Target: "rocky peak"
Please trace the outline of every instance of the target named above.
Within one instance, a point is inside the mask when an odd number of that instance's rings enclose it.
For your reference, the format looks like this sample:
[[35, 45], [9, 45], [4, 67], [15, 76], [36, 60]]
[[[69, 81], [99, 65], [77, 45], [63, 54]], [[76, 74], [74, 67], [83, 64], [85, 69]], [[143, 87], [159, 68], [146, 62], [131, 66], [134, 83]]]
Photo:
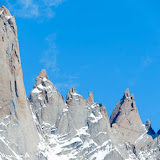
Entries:
[[124, 93], [125, 98], [131, 97], [130, 96], [129, 88], [127, 88]]
[[146, 124], [147, 125], [145, 125], [148, 132], [147, 133], [153, 137], [155, 135], [155, 131], [153, 130], [151, 126], [151, 121], [150, 123], [149, 119], [147, 119]]
[[38, 76], [37, 75], [36, 81], [40, 78], [44, 78], [48, 79], [48, 76], [45, 69], [42, 69]]
[[147, 119], [146, 124], [146, 129], [148, 130], [151, 126], [151, 121], [150, 123], [149, 119]]
[[66, 100], [72, 99], [73, 96], [79, 96], [79, 94], [77, 94], [75, 88], [70, 88], [70, 89], [66, 97]]
[[[36, 152], [39, 139], [37, 131], [35, 127], [32, 115], [29, 107], [27, 101], [26, 94], [23, 82], [23, 77], [21, 63], [20, 59], [19, 46], [17, 36], [17, 29], [14, 17], [10, 13], [6, 7], [2, 6], [0, 9], [0, 69], [0, 127], [0, 139], [1, 139], [0, 143], [0, 159], [25, 159], [24, 156], [27, 152], [35, 158], [34, 153]], [[6, 156], [1, 156], [1, 155], [6, 153]], [[7, 123], [5, 122], [7, 117]], [[29, 143], [32, 142], [32, 145]]]
[[93, 92], [89, 92], [89, 97], [88, 95], [87, 102], [90, 103], [94, 103], [94, 99]]
[[129, 88], [127, 88], [124, 93], [124, 95], [122, 99], [125, 100], [135, 100], [133, 93], [132, 96], [129, 91]]
[[14, 16], [12, 16], [8, 9], [4, 6], [2, 4], [2, 7], [0, 7], [0, 18], [3, 19], [5, 25], [5, 27], [7, 23], [8, 23], [14, 34], [17, 36], [17, 28]]
[[134, 95], [132, 95], [129, 93], [129, 89], [125, 89], [127, 90], [125, 91], [123, 97], [116, 106], [111, 115], [110, 122], [111, 120], [111, 124], [116, 123], [114, 122], [118, 122], [118, 120], [121, 116], [122, 115], [128, 116], [127, 115], [131, 112], [135, 110], [137, 110], [136, 104], [135, 102]]
[[31, 104], [35, 104], [32, 106], [34, 112], [35, 112], [36, 117], [37, 117], [40, 124], [47, 123], [54, 125], [62, 112], [65, 107], [66, 109], [66, 104], [62, 96], [55, 87], [52, 83], [48, 78], [46, 71], [46, 70], [43, 69], [39, 74], [36, 79], [36, 82], [32, 91], [31, 92], [29, 99], [31, 103]]
[[120, 130], [120, 131], [124, 136], [124, 138], [128, 140], [128, 142], [132, 143], [133, 144], [136, 139], [141, 134], [145, 131], [145, 129], [140, 118], [136, 105], [134, 98], [134, 96], [129, 93], [129, 89], [127, 89], [124, 93], [124, 95], [122, 99], [120, 101], [116, 106], [111, 115], [110, 121], [111, 125], [111, 126], [115, 123], [116, 123]]
[[69, 93], [73, 94], [77, 92], [76, 91], [75, 88], [70, 88]]
[[70, 88], [70, 89], [66, 97], [66, 103], [70, 105], [74, 105], [75, 103], [79, 103], [80, 105], [81, 101], [82, 103], [84, 99], [83, 98], [80, 94], [76, 93], [76, 92], [75, 88]]

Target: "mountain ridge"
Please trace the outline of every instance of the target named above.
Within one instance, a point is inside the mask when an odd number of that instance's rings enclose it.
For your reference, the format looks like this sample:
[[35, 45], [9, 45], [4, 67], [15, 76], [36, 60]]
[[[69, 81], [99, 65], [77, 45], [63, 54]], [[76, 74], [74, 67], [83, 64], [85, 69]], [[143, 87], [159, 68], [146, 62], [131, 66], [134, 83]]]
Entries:
[[43, 69], [36, 78], [36, 81], [28, 99], [27, 98], [23, 82], [23, 76], [20, 57], [16, 23], [14, 18], [5, 6], [1, 6], [0, 9], [0, 68], [0, 125], [0, 159], [5, 160], [23, 160], [54, 160], [72, 160], [76, 159], [81, 160], [146, 160], [156, 160], [160, 159], [160, 139], [159, 132], [155, 133], [151, 126], [151, 122], [148, 119], [145, 125], [143, 124], [139, 115], [134, 96], [129, 93], [129, 89], [126, 90], [122, 98], [117, 104], [112, 113], [110, 119], [105, 107], [102, 103], [98, 104], [94, 100], [93, 92], [89, 92], [88, 98], [84, 99], [82, 95], [78, 94], [74, 88], [71, 88], [66, 96], [66, 102], [64, 99], [49, 79], [45, 70]]

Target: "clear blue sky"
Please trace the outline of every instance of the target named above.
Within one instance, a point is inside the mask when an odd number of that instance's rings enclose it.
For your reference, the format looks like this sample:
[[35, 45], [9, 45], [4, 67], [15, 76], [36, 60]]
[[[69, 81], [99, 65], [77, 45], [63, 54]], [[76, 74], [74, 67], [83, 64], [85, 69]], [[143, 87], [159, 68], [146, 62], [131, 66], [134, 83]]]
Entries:
[[93, 91], [96, 102], [101, 102], [105, 105], [107, 110], [110, 115], [116, 104], [121, 98], [126, 88], [130, 88], [130, 92], [134, 94], [139, 112], [144, 124], [148, 118], [151, 122], [154, 129], [157, 130], [160, 128], [160, 97], [160, 21], [160, 9], [159, 11], [160, 1], [156, 0], [120, 0], [109, 1], [105, 0], [96, 1], [86, 0], [13, 0], [1, 0], [0, 5], [6, 5], [10, 10], [13, 15], [15, 15], [18, 28], [18, 32], [24, 79], [27, 95], [29, 95], [35, 82], [36, 77], [43, 68], [47, 70], [50, 79], [64, 97], [65, 97], [70, 87], [75, 87], [78, 92], [86, 99], [89, 91]]

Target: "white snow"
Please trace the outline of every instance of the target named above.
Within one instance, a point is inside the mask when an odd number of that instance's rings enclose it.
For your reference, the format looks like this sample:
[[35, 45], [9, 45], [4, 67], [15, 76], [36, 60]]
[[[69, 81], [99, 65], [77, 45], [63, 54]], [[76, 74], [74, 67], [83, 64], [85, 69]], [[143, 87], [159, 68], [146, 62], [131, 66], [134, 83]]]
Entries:
[[97, 149], [93, 151], [94, 154], [88, 159], [91, 160], [92, 160], [96, 158], [96, 160], [103, 160], [105, 157], [107, 155], [114, 150], [112, 146], [112, 143], [109, 143], [112, 141], [110, 139], [105, 142], [100, 146], [96, 148]]
[[105, 134], [106, 136], [107, 132], [99, 132], [96, 136], [96, 137], [100, 135], [101, 134]]
[[0, 12], [0, 16], [3, 14], [4, 10], [1, 10]]
[[14, 152], [8, 144], [9, 143], [5, 142], [4, 138], [5, 139], [4, 137], [0, 137], [0, 139], [8, 148], [13, 154], [16, 158], [18, 160], [22, 160], [22, 158]]
[[43, 81], [47, 81], [47, 77], [46, 79], [44, 76]]
[[95, 103], [91, 105], [91, 108], [95, 108], [97, 105]]
[[62, 110], [64, 111], [62, 112], [68, 112], [68, 109], [66, 108]]
[[79, 137], [75, 137], [71, 139], [62, 144], [62, 147], [68, 146], [76, 142], [82, 142], [82, 141]]
[[89, 117], [93, 119], [91, 120], [89, 120], [93, 123], [97, 123], [101, 118], [102, 120], [102, 115], [99, 111], [99, 116], [97, 118], [92, 112]]
[[83, 135], [91, 135], [87, 133], [88, 127], [87, 126], [85, 127], [80, 128], [82, 129], [77, 130], [76, 129], [77, 133], [78, 136]]
[[[147, 138], [148, 140], [147, 132], [144, 132], [135, 142], [135, 144], [138, 143], [145, 138], [146, 139]], [[144, 142], [144, 141], [143, 140], [143, 142]]]
[[7, 20], [11, 19], [13, 17], [11, 16], [5, 16]]
[[72, 93], [72, 95], [76, 96], [80, 96], [80, 95], [76, 93]]
[[51, 86], [47, 86], [49, 87], [44, 86], [41, 84], [40, 84], [36, 87], [41, 90], [42, 90], [46, 89], [44, 90], [52, 90], [54, 88]]
[[32, 91], [32, 93], [37, 93], [38, 94], [42, 92], [36, 88], [35, 87]]
[[40, 84], [36, 87], [43, 90], [44, 89], [45, 89], [44, 85], [43, 87], [42, 84]]

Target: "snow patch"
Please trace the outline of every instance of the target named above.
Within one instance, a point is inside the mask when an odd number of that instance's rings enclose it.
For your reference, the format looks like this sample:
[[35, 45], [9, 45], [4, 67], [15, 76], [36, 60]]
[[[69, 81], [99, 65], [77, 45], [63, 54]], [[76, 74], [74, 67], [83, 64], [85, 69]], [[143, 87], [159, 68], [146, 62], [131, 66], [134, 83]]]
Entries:
[[102, 160], [109, 154], [114, 150], [112, 146], [111, 140], [110, 139], [108, 140], [101, 145], [102, 146], [97, 147], [97, 149], [93, 151], [95, 153], [88, 159], [90, 160], [94, 160], [94, 159], [98, 160]]
[[70, 93], [75, 96], [80, 96], [80, 94], [74, 93]]
[[0, 16], [3, 14], [4, 10], [1, 10], [0, 12]]
[[89, 120], [93, 123], [97, 123], [101, 118], [102, 120], [102, 115], [99, 111], [99, 116], [97, 118], [92, 112], [89, 117], [93, 119]]
[[[142, 140], [147, 139], [145, 138], [149, 139], [148, 138], [147, 132], [144, 132], [135, 142], [135, 144], [140, 142]], [[143, 141], [143, 142], [144, 142], [145, 141]]]
[[35, 87], [32, 91], [32, 93], [37, 93], [38, 94], [42, 92], [36, 88]]
[[7, 20], [11, 19], [13, 17], [11, 16], [5, 16]]
[[13, 154], [16, 158], [18, 160], [22, 160], [22, 158], [14, 152], [8, 144], [9, 143], [5, 142], [4, 138], [5, 139], [4, 137], [0, 137], [0, 139], [8, 148]]

